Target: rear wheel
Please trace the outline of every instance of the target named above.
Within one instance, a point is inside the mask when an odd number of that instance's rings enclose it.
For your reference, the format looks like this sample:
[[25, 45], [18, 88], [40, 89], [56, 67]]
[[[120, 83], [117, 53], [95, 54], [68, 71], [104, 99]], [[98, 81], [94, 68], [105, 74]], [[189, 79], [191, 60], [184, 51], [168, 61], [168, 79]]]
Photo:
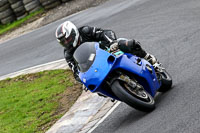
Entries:
[[162, 85], [161, 86], [158, 90], [160, 92], [165, 92], [169, 90], [170, 88], [171, 90], [172, 83], [172, 79], [168, 72], [165, 70], [161, 71], [163, 72], [159, 72], [159, 76], [161, 80]]
[[144, 90], [143, 86], [142, 86], [136, 82], [133, 81], [129, 82], [122, 80], [115, 80], [111, 87], [114, 94], [121, 100], [130, 106], [138, 110], [146, 112], [149, 112], [155, 109], [155, 103], [153, 98], [149, 93]]

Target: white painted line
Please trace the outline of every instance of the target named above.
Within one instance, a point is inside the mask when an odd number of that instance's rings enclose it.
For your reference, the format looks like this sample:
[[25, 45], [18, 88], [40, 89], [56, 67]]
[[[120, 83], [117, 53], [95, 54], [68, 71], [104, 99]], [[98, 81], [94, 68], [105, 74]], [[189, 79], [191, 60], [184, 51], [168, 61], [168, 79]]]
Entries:
[[[60, 62], [64, 61], [66, 59], [61, 59], [59, 60], [58, 60], [50, 62], [43, 64], [35, 66], [28, 68], [26, 69], [32, 69], [40, 67], [49, 65]], [[25, 68], [24, 70], [26, 70]]]
[[102, 117], [100, 121], [96, 124], [95, 125], [94, 127], [90, 129], [87, 133], [91, 133], [104, 121], [115, 109], [116, 108], [118, 107], [121, 102], [119, 100], [106, 114], [104, 117]]
[[32, 71], [37, 69], [46, 70], [50, 70], [46, 68], [52, 66], [55, 68], [57, 68], [59, 67], [54, 65], [61, 63], [59, 64], [63, 64], [62, 63], [66, 65], [64, 66], [67, 66], [67, 62], [66, 64], [65, 59], [61, 59], [59, 60], [54, 61], [39, 65], [31, 67], [21, 70], [8, 74], [1, 76], [0, 75], [0, 80], [2, 80], [8, 78], [12, 78], [20, 75], [23, 74], [31, 73]]
[[[24, 71], [37, 68], [49, 65], [60, 62], [64, 61], [66, 59], [62, 59], [60, 60], [54, 61], [43, 64], [35, 66], [28, 68], [18, 71], [17, 72]], [[16, 72], [12, 72], [14, 73], [10, 73], [12, 74], [16, 73]], [[10, 74], [9, 73], [9, 75], [10, 75]]]

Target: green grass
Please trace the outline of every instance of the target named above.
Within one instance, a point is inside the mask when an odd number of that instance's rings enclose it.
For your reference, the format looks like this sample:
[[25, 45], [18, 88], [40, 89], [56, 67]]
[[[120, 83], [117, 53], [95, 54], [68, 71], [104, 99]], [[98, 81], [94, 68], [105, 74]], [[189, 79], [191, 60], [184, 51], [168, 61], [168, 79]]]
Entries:
[[13, 29], [18, 27], [24, 23], [28, 20], [38, 15], [39, 14], [43, 13], [44, 11], [44, 9], [40, 9], [39, 11], [34, 12], [19, 20], [17, 20], [9, 24], [4, 25], [0, 24], [0, 35], [1, 35]]
[[66, 110], [64, 112], [60, 110], [61, 106], [60, 100], [62, 100], [65, 93], [66, 100], [64, 98], [65, 103], [68, 109], [71, 107], [81, 93], [81, 89], [74, 88], [73, 85], [74, 80], [71, 72], [67, 70], [54, 70], [52, 71], [47, 71], [21, 76], [11, 79], [7, 79], [0, 82], [0, 133], [27, 133], [40, 132], [44, 132], [58, 119], [63, 115]]

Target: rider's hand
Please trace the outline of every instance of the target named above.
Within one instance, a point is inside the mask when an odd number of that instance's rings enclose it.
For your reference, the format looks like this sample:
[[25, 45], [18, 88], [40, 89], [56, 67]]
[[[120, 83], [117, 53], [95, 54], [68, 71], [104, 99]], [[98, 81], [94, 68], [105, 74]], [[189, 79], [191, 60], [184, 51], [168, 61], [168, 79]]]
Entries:
[[111, 53], [113, 51], [115, 51], [119, 49], [118, 44], [118, 42], [114, 42], [110, 45], [110, 49]]

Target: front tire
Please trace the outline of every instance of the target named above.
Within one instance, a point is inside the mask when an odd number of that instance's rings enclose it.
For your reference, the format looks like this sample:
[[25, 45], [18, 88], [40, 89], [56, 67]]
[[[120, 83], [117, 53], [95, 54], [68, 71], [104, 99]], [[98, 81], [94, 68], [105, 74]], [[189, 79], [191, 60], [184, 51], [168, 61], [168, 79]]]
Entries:
[[150, 94], [146, 92], [142, 86], [137, 83], [136, 82], [136, 86], [140, 86], [140, 88], [136, 88], [139, 90], [137, 92], [134, 85], [134, 87], [129, 84], [125, 81], [121, 80], [115, 80], [112, 85], [111, 88], [114, 94], [121, 100], [130, 106], [138, 110], [145, 112], [149, 112], [155, 109], [155, 102], [153, 98]]

